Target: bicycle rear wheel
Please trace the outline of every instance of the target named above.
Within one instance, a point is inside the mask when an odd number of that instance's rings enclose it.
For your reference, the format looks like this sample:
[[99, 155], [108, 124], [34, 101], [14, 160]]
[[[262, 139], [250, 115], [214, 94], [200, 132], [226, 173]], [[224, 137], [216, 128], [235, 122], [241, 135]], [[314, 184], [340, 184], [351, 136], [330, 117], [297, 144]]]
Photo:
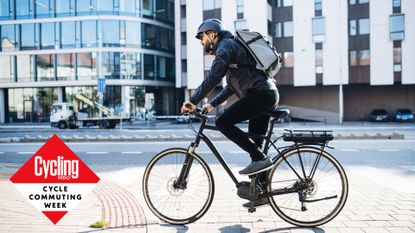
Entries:
[[196, 221], [206, 213], [212, 202], [214, 194], [214, 182], [212, 174], [206, 162], [198, 155], [194, 153], [190, 154], [193, 159], [187, 180], [187, 185], [183, 188], [174, 187], [175, 182], [177, 181], [183, 166], [187, 154], [187, 150], [182, 148], [172, 148], [161, 152], [152, 159], [145, 170], [143, 178], [143, 192], [145, 200], [149, 208], [157, 217], [166, 222], [173, 224], [187, 224]]
[[[348, 195], [348, 183], [346, 175], [342, 167], [334, 157], [325, 151], [312, 147], [298, 147], [290, 150], [284, 153], [276, 159], [275, 166], [268, 172], [268, 184], [267, 191], [275, 194], [268, 197], [274, 211], [284, 220], [294, 225], [305, 227], [321, 225], [330, 221], [339, 213], [344, 206]], [[291, 189], [291, 193], [286, 192]], [[313, 166], [315, 170], [313, 173]]]

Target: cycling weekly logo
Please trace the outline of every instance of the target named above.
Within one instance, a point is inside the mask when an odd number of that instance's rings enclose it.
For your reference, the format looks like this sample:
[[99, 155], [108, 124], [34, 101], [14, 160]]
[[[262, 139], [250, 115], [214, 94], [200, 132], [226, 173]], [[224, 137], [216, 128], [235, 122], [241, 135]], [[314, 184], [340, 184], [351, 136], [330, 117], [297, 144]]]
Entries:
[[44, 214], [56, 225], [66, 213], [74, 208], [78, 203], [82, 201], [85, 197], [96, 185], [99, 179], [93, 171], [89, 169], [68, 146], [54, 134], [10, 179], [16, 188], [40, 211]]

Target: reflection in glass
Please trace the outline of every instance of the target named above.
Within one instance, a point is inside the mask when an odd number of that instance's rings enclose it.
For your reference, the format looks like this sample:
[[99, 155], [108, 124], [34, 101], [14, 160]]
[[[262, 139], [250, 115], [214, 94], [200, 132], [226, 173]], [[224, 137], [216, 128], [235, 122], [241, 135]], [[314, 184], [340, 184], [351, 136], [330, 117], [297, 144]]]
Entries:
[[156, 48], [157, 38], [157, 27], [153, 25], [145, 24], [143, 24], [143, 28], [144, 34], [143, 39], [144, 39], [143, 43], [143, 47], [150, 48]]
[[30, 0], [15, 0], [16, 12], [16, 18], [18, 19], [31, 18], [33, 13], [32, 8], [32, 1]]
[[126, 46], [129, 47], [136, 47], [136, 48], [140, 46], [141, 34], [141, 24], [138, 22], [130, 21], [126, 21]]
[[44, 49], [53, 49], [54, 47], [55, 40], [54, 36], [55, 34], [54, 25], [55, 27], [54, 23], [42, 23], [41, 26], [41, 48]]
[[17, 78], [18, 82], [21, 82], [34, 81], [34, 64], [33, 66], [34, 59], [33, 55], [18, 55], [17, 58]]
[[21, 47], [20, 45], [21, 50], [29, 50], [34, 49], [36, 48], [35, 41], [35, 35], [36, 37], [35, 28], [35, 24], [21, 24], [20, 34], [21, 42]]
[[350, 66], [356, 66], [357, 64], [357, 52], [355, 51], [350, 51], [349, 54], [350, 59], [349, 63], [350, 61]]
[[100, 1], [96, 1], [96, 9], [98, 14], [112, 14], [113, 12], [113, 0], [98, 0]]
[[285, 22], [284, 23], [284, 37], [292, 37], [293, 35], [293, 22], [291, 21], [287, 21]]
[[97, 22], [95, 21], [87, 20], [81, 22], [82, 43], [82, 47], [94, 47], [98, 45], [97, 34]]
[[5, 19], [11, 19], [12, 17], [12, 11], [10, 6], [10, 0], [0, 0], [0, 20]]
[[359, 65], [364, 66], [370, 65], [370, 54], [369, 50], [362, 50], [360, 51], [359, 52]]
[[39, 81], [53, 81], [54, 79], [54, 55], [52, 54], [38, 54], [40, 55], [36, 55], [37, 75], [38, 82]]
[[138, 53], [122, 53], [121, 55], [120, 62], [121, 72], [120, 70], [121, 79], [141, 79], [141, 63], [140, 54]]
[[365, 19], [359, 19], [359, 34], [361, 35], [365, 35], [370, 33], [369, 19], [367, 18]]
[[77, 70], [78, 80], [90, 80], [95, 79], [95, 78], [97, 74], [97, 68], [96, 70], [97, 65], [96, 52], [88, 53], [78, 53], [77, 56]]
[[50, 17], [50, 11], [51, 5], [50, 5], [52, 0], [35, 0], [36, 18], [43, 18]]
[[292, 67], [294, 66], [293, 53], [294, 52], [284, 52], [283, 55], [284, 53], [283, 66], [286, 67]]
[[14, 80], [14, 57], [12, 56], [0, 56], [0, 63], [2, 68], [0, 70], [0, 83], [3, 82], [13, 82]]
[[102, 47], [119, 47], [120, 45], [120, 22], [115, 20], [105, 20], [103, 21], [102, 22], [102, 27], [103, 43]]
[[8, 24], [10, 25], [1, 25], [1, 45], [2, 51], [12, 51], [16, 50], [17, 42], [16, 33], [16, 29], [15, 31], [16, 26], [14, 25]]
[[322, 74], [323, 72], [323, 51], [322, 49], [318, 49], [316, 50], [315, 51], [315, 56], [316, 72], [318, 74]]
[[61, 48], [71, 48], [75, 47], [75, 22], [71, 22], [69, 21], [67, 22], [61, 22], [61, 37], [60, 35]]
[[120, 53], [118, 52], [103, 52], [102, 55], [102, 75], [106, 77], [108, 79], [119, 79], [120, 77]]
[[154, 55], [148, 54], [144, 54], [144, 78], [146, 79], [150, 79], [154, 80], [155, 78], [155, 62]]
[[144, 16], [151, 17], [153, 17], [154, 0], [142, 0], [143, 7], [142, 11]]
[[95, 10], [95, 6], [92, 5], [89, 0], [76, 0], [76, 15], [90, 15], [93, 10]]
[[349, 32], [351, 36], [353, 36], [357, 35], [356, 20], [349, 20]]
[[403, 13], [398, 15], [394, 15], [390, 16], [390, 36], [391, 40], [403, 40], [404, 38], [404, 21], [405, 21]]
[[166, 73], [166, 58], [164, 57], [159, 56], [157, 57], [157, 61], [158, 73], [157, 71], [158, 76], [157, 78], [165, 79], [167, 74]]
[[75, 80], [75, 69], [74, 71], [75, 63], [75, 58], [74, 54], [58, 54], [57, 57], [57, 80]]
[[119, 5], [119, 10], [121, 15], [136, 15], [136, 9], [139, 9], [139, 5], [138, 7], [139, 2], [136, 1], [138, 0], [120, 0]]
[[55, 7], [56, 15], [59, 16], [69, 16], [73, 15], [73, 11], [74, 5], [75, 0], [56, 0], [55, 3]]

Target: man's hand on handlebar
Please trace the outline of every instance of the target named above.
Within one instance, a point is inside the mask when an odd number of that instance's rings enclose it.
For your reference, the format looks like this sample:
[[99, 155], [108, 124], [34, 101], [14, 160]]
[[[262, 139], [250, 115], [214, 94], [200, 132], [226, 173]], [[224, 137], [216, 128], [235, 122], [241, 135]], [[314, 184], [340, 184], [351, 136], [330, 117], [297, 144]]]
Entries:
[[181, 112], [182, 114], [192, 112], [196, 109], [196, 105], [195, 105], [189, 101], [185, 101], [182, 106], [181, 108]]
[[207, 103], [209, 104], [204, 104], [202, 107], [203, 114], [204, 113], [208, 113], [214, 108], [211, 104]]

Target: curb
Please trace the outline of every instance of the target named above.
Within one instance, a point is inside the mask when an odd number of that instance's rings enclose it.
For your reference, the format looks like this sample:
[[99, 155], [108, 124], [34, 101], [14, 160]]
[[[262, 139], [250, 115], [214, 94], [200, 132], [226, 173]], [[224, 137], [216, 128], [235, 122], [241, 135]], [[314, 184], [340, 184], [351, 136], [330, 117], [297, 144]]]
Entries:
[[[108, 136], [102, 136], [100, 135], [94, 136], [88, 135], [80, 136], [76, 135], [72, 136], [67, 136], [63, 135], [59, 137], [65, 142], [137, 142], [142, 141], [146, 142], [151, 141], [186, 141], [194, 139], [196, 137], [192, 134], [176, 135], [177, 134], [165, 135], [158, 135], [156, 136], [148, 134], [144, 136], [139, 135], [129, 136], [124, 135], [120, 136], [116, 136], [112, 135]], [[357, 135], [352, 133], [351, 135], [338, 134], [334, 136], [334, 140], [404, 140], [406, 135], [395, 132], [391, 134], [369, 134]], [[50, 138], [39, 135], [32, 137], [28, 135], [22, 137], [10, 137], [0, 138], [0, 143], [26, 143], [41, 142], [45, 142]], [[226, 137], [220, 134], [208, 134], [209, 137], [214, 140], [228, 140]]]

